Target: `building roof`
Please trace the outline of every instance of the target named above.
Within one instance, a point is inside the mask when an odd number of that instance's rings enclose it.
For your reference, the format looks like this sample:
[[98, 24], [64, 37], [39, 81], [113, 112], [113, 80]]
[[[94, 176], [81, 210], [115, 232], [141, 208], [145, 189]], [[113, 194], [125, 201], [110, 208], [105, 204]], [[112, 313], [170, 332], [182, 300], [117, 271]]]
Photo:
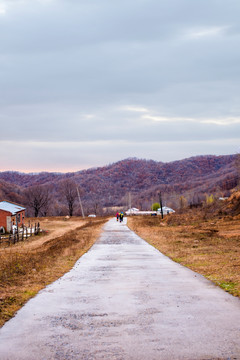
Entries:
[[14, 215], [19, 212], [25, 210], [25, 208], [17, 204], [6, 201], [1, 201], [0, 204], [0, 210], [6, 211], [12, 213], [12, 215]]
[[[164, 213], [170, 212], [168, 213], [174, 212], [176, 211], [166, 206], [163, 206], [162, 209]], [[160, 212], [161, 212], [161, 208], [158, 208], [157, 211]]]
[[133, 207], [133, 208], [128, 209], [127, 211], [132, 212], [130, 211], [135, 212], [139, 211], [139, 209]]

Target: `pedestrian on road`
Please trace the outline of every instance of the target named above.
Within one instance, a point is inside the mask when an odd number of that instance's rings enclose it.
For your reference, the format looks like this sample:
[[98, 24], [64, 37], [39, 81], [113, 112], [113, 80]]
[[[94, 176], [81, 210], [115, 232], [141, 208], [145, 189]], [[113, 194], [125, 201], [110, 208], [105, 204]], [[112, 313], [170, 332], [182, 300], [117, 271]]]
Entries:
[[117, 222], [119, 218], [119, 213], [117, 211], [116, 216]]
[[122, 211], [120, 214], [120, 222], [124, 221], [123, 220], [124, 215]]

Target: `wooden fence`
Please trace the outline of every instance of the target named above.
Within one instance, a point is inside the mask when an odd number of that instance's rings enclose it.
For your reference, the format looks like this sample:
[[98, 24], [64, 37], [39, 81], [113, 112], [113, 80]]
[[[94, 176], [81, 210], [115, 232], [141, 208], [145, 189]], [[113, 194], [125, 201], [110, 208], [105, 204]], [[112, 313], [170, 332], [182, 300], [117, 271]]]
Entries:
[[6, 245], [8, 246], [12, 244], [16, 244], [18, 242], [23, 241], [30, 237], [34, 235], [38, 235], [40, 231], [40, 225], [39, 223], [35, 223], [33, 226], [32, 223], [29, 227], [23, 226], [25, 227], [18, 228], [18, 232], [17, 229], [14, 233], [10, 234], [0, 234], [0, 245]]

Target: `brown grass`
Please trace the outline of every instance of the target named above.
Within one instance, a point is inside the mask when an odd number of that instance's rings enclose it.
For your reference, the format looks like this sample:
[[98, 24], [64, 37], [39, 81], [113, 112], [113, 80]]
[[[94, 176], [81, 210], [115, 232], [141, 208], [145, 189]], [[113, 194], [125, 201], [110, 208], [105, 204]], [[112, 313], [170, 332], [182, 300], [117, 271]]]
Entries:
[[98, 219], [88, 219], [82, 222], [79, 218], [69, 220], [69, 227], [64, 218], [48, 218], [43, 221], [45, 230], [50, 229], [49, 235], [42, 235], [30, 238], [28, 241], [14, 245], [0, 251], [0, 327], [15, 314], [15, 313], [25, 302], [48, 284], [54, 281], [70, 270], [78, 259], [94, 244], [100, 233], [102, 225], [107, 221], [107, 218]]
[[235, 217], [215, 218], [210, 220], [205, 219], [198, 210], [197, 212], [192, 211], [186, 214], [178, 214], [170, 215], [163, 220], [159, 217], [134, 217], [128, 218], [128, 226], [144, 239], [163, 253], [175, 261], [203, 275], [231, 294], [240, 297], [240, 217]]

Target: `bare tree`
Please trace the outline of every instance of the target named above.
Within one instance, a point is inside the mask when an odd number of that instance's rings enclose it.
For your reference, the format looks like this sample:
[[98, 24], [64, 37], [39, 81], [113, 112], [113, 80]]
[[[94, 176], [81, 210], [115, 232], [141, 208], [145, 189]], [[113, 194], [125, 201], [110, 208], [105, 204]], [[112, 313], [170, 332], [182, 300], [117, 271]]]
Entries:
[[48, 206], [50, 199], [49, 188], [46, 186], [40, 185], [38, 186], [32, 186], [28, 188], [25, 192], [26, 203], [29, 208], [33, 209], [35, 218], [36, 217], [38, 217], [41, 210], [48, 207]]
[[69, 212], [69, 216], [72, 216], [73, 214], [75, 202], [77, 198], [77, 186], [75, 182], [71, 180], [65, 180], [61, 182], [61, 192], [65, 198], [65, 199], [67, 203]]
[[179, 199], [179, 205], [180, 209], [186, 208], [188, 203], [186, 198], [185, 198], [182, 194]]
[[[52, 206], [51, 202], [52, 201], [47, 201], [41, 209], [40, 211], [41, 215], [41, 216], [46, 217], [48, 215], [49, 215], [51, 204]], [[49, 199], [50, 200], [50, 196]]]

